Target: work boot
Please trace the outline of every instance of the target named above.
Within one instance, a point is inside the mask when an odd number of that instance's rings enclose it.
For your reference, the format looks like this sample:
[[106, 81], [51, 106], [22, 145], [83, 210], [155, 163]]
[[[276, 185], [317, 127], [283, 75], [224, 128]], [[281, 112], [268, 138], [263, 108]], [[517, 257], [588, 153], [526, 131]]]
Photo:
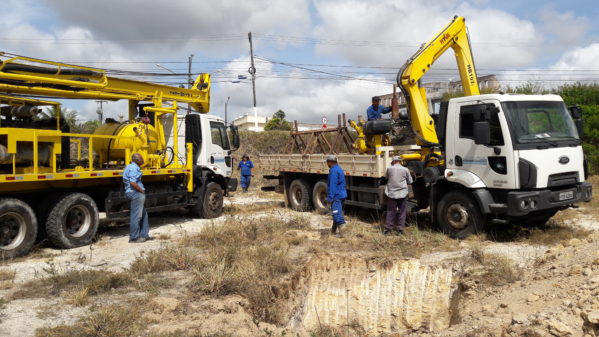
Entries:
[[334, 235], [337, 233], [337, 230], [339, 226], [339, 224], [335, 222], [334, 221], [331, 229], [331, 234]]

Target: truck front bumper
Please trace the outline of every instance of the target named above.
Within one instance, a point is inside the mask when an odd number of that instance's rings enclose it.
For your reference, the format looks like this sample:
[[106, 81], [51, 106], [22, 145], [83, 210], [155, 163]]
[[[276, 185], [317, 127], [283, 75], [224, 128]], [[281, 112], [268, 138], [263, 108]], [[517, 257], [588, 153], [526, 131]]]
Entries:
[[507, 216], [521, 216], [526, 215], [532, 212], [550, 209], [556, 209], [566, 207], [569, 205], [581, 202], [587, 202], [591, 200], [592, 196], [592, 185], [587, 182], [583, 182], [576, 185], [558, 190], [549, 190], [549, 189], [529, 191], [517, 191], [509, 192], [507, 198]]

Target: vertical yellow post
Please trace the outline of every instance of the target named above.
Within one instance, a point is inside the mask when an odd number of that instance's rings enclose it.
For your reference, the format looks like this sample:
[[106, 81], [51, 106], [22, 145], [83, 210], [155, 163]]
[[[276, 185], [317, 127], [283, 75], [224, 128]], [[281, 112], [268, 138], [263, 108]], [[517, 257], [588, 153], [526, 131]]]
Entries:
[[186, 143], [186, 160], [185, 167], [190, 171], [188, 172], [187, 173], [187, 188], [188, 192], [193, 192], [193, 166], [194, 168], [193, 161], [193, 147], [191, 143]]
[[[57, 155], [56, 146], [53, 146], [51, 152], [51, 161], [52, 173], [56, 173], [57, 165]], [[60, 146], [60, 143], [57, 144]]]
[[131, 149], [127, 148], [125, 150], [125, 160], [124, 158], [125, 165], [128, 165], [129, 161], [129, 159], [131, 156]]
[[93, 169], [93, 137], [89, 136], [88, 152], [89, 170], [92, 171]]
[[177, 111], [176, 106], [175, 104], [175, 109], [173, 115], [173, 133], [172, 131], [173, 139], [173, 154], [174, 158], [173, 163], [175, 167], [179, 166], [178, 159], [178, 126]]
[[37, 132], [34, 131], [33, 144], [33, 162], [34, 166], [33, 173], [36, 174], [38, 173], [38, 160], [39, 162], [38, 153], [38, 141]]
[[58, 130], [60, 130], [60, 112], [61, 110], [60, 105], [55, 105], [56, 113], [57, 129]]

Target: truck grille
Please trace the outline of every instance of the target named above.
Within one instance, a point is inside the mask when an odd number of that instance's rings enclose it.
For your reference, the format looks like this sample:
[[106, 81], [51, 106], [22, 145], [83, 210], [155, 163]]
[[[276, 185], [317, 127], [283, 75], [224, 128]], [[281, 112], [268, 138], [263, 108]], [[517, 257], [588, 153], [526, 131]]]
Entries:
[[579, 179], [578, 172], [564, 172], [566, 173], [553, 174], [549, 176], [547, 186], [549, 187], [553, 187], [571, 185], [578, 183]]

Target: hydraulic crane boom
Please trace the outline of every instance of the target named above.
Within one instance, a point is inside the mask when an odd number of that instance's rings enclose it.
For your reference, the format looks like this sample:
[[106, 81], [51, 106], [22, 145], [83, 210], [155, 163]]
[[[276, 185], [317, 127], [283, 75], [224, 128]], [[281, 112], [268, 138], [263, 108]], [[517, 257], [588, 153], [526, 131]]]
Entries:
[[420, 48], [403, 66], [399, 72], [397, 81], [406, 99], [412, 128], [416, 136], [417, 144], [421, 146], [432, 146], [437, 145], [439, 141], [435, 128], [434, 122], [428, 110], [425, 88], [419, 87], [419, 81], [430, 69], [432, 65], [450, 46], [454, 51], [464, 92], [467, 96], [480, 94], [469, 38], [464, 17], [457, 16], [431, 40]]
[[[194, 110], [205, 113], [209, 111], [210, 87], [210, 75], [202, 73], [198, 76], [190, 89], [113, 77], [107, 75], [105, 70], [66, 64], [19, 56], [0, 61], [0, 92], [13, 93], [34, 96], [54, 97], [80, 99], [101, 99], [114, 100], [127, 99], [134, 102], [158, 100], [187, 103], [191, 105]], [[0, 56], [8, 55], [0, 52]]]

